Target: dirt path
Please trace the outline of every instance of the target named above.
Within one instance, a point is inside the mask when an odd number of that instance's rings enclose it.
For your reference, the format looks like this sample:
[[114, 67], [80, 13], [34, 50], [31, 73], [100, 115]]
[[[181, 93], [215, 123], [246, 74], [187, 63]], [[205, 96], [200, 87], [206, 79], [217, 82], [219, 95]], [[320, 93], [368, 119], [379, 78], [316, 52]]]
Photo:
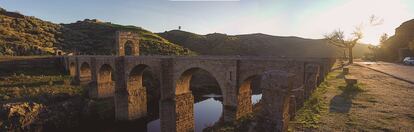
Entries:
[[[414, 85], [394, 78], [379, 72], [374, 71], [364, 67], [354, 65], [350, 67], [350, 73], [359, 79], [359, 87], [363, 90], [355, 90], [348, 92], [343, 88], [344, 83], [340, 75], [335, 79], [331, 80], [330, 84], [336, 86], [328, 88], [324, 98], [325, 98], [328, 104], [328, 108], [327, 112], [322, 114], [318, 131], [393, 131], [410, 132], [414, 131]], [[339, 86], [334, 84], [340, 84]]]

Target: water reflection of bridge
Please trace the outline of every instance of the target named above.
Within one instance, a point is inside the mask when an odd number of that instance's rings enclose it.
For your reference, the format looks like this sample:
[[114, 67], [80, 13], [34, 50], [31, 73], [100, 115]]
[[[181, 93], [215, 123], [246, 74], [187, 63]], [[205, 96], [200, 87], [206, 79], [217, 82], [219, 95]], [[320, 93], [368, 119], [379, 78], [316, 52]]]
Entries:
[[189, 131], [194, 129], [194, 123], [193, 106], [194, 98], [190, 89], [190, 81], [193, 74], [198, 70], [204, 70], [211, 74], [216, 80], [223, 95], [223, 108], [222, 121], [232, 121], [252, 112], [251, 93], [251, 83], [253, 78], [260, 76], [269, 71], [283, 71], [294, 74], [290, 79], [295, 97], [295, 102], [303, 102], [305, 95], [309, 95], [309, 91], [314, 87], [312, 79], [316, 80], [319, 74], [318, 81], [321, 82], [333, 63], [332, 59], [300, 58], [245, 57], [200, 56], [190, 57], [154, 56], [71, 56], [65, 58], [65, 64], [71, 75], [75, 77], [75, 81], [80, 84], [89, 84], [93, 87], [88, 91], [91, 97], [96, 98], [115, 97], [115, 115], [117, 120], [131, 120], [140, 118], [146, 116], [147, 112], [147, 90], [143, 85], [143, 77], [144, 71], [149, 71], [154, 79], [159, 81], [161, 97], [160, 102], [160, 109], [161, 125], [162, 131]]

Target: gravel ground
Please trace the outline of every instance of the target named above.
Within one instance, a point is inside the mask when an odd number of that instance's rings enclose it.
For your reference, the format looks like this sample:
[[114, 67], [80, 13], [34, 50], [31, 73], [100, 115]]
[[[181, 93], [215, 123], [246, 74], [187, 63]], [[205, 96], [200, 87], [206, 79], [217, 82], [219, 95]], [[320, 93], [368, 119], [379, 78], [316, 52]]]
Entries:
[[[414, 84], [406, 82], [368, 68], [357, 65], [352, 65], [350, 68], [350, 74], [358, 78], [358, 85], [362, 90], [345, 93], [344, 86], [329, 87], [324, 97], [329, 104], [327, 112], [322, 114], [321, 123], [316, 131], [393, 131], [410, 132], [414, 131]], [[333, 85], [338, 84], [343, 84], [343, 79], [341, 79], [341, 74], [334, 81], [338, 82], [328, 82]]]

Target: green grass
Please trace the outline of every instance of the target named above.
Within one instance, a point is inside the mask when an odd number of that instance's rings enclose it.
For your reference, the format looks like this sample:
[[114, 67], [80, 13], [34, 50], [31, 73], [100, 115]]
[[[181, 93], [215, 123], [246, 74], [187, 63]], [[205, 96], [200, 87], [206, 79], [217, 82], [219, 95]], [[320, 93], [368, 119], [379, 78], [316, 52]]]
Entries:
[[72, 78], [66, 75], [47, 74], [39, 75], [31, 75], [34, 71], [29, 70], [27, 71], [19, 71], [9, 76], [4, 76], [0, 78], [0, 102], [30, 101], [43, 102], [47, 102], [54, 98], [63, 96], [66, 97], [81, 95], [85, 92], [80, 86], [76, 86], [70, 85]]
[[294, 123], [302, 127], [307, 128], [318, 128], [318, 124], [320, 123], [321, 114], [327, 111], [328, 107], [328, 103], [323, 99], [323, 94], [327, 92], [326, 91], [329, 86], [328, 82], [323, 82], [317, 89], [307, 101], [305, 101], [304, 105], [297, 113]]
[[366, 91], [362, 88], [366, 85], [362, 83], [359, 83], [353, 86], [338, 86], [339, 89], [342, 90], [345, 95], [351, 95], [362, 92], [364, 92]]
[[336, 70], [328, 74], [326, 81], [321, 84], [315, 91], [308, 100], [306, 100], [303, 107], [297, 112], [294, 120], [290, 124], [290, 132], [293, 128], [304, 129], [315, 129], [319, 128], [321, 117], [328, 112], [329, 104], [329, 100], [327, 100], [325, 95], [328, 89], [332, 89], [336, 90], [341, 93], [341, 96], [345, 98], [352, 99], [361, 92], [365, 92], [365, 84], [359, 83], [354, 86], [348, 86], [347, 87], [340, 70]]
[[329, 73], [325, 82], [324, 82], [320, 85], [318, 87], [314, 92], [309, 99], [305, 101], [304, 105], [301, 109], [300, 108], [296, 114], [294, 121], [291, 121], [291, 127], [295, 127], [315, 129], [319, 127], [320, 120], [322, 114], [327, 112], [328, 110], [328, 102], [324, 99], [324, 95], [327, 91], [329, 88], [340, 85], [344, 85], [344, 81], [343, 83], [340, 78], [336, 77], [340, 75], [340, 71], [336, 71]]

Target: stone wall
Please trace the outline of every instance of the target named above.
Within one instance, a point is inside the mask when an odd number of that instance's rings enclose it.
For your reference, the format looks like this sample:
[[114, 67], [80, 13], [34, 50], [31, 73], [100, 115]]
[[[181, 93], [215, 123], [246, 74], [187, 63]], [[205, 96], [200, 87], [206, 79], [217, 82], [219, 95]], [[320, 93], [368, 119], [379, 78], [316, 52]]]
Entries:
[[176, 95], [176, 100], [175, 98], [176, 104], [176, 127], [176, 131], [179, 132], [187, 132], [194, 131], [194, 107], [194, 98], [191, 92], [187, 93], [181, 94], [180, 95]]
[[44, 69], [53, 70], [64, 71], [64, 63], [62, 62], [62, 58], [58, 57], [0, 57], [0, 71], [4, 72], [19, 71], [17, 70], [28, 69], [33, 69], [31, 70], [37, 69], [41, 70]]
[[113, 81], [109, 81], [107, 82], [98, 82], [97, 85], [99, 86], [96, 86], [97, 90], [96, 90], [97, 92], [95, 97], [100, 98], [102, 98], [113, 97], [115, 92], [115, 82]]
[[319, 70], [320, 72], [319, 66], [314, 64], [308, 64], [307, 66], [306, 64], [305, 77], [305, 87], [304, 91], [305, 99], [308, 99], [313, 91], [314, 91], [317, 86], [317, 81], [319, 74]]
[[291, 94], [292, 87], [295, 79], [295, 75], [284, 71], [271, 71], [266, 73], [262, 76], [262, 80], [261, 84], [263, 88], [263, 98], [262, 96], [263, 103], [263, 107], [261, 112], [260, 117], [263, 122], [259, 125], [269, 129], [264, 130], [271, 132], [280, 132], [287, 131], [287, 126], [289, 119], [289, 110]]
[[248, 80], [240, 86], [237, 97], [238, 101], [236, 117], [236, 119], [238, 119], [249, 114], [253, 111], [252, 108], [252, 103], [251, 98], [252, 92], [251, 85], [252, 79], [250, 79]]

